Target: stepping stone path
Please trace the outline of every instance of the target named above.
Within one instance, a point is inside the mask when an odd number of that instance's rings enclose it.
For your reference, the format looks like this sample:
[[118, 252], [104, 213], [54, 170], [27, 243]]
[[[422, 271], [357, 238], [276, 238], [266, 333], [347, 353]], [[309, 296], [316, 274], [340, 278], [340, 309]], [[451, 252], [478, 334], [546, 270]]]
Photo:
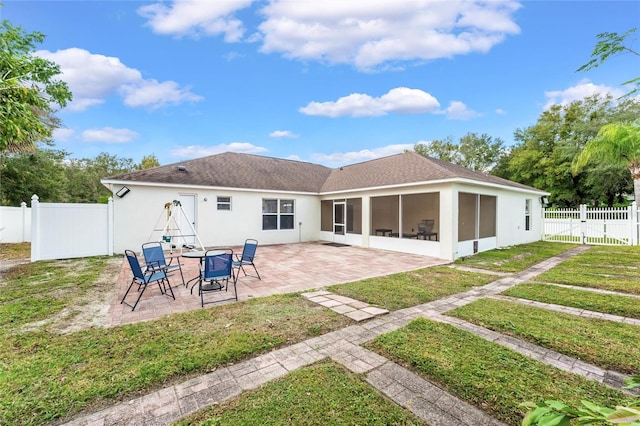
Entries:
[[337, 313], [342, 314], [358, 322], [388, 313], [388, 310], [372, 306], [364, 302], [360, 301], [341, 295], [337, 295], [325, 290], [315, 292], [303, 293], [302, 296], [313, 302], [330, 309]]

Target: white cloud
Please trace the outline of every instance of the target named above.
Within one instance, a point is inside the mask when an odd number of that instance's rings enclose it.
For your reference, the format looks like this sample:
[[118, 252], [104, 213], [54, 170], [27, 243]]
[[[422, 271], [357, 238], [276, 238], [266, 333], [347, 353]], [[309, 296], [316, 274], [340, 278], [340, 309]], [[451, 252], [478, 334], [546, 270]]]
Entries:
[[242, 22], [233, 16], [234, 12], [248, 7], [252, 4], [252, 0], [226, 0], [222, 1], [202, 0], [178, 0], [168, 3], [156, 3], [140, 7], [138, 13], [148, 20], [147, 24], [155, 33], [169, 35], [183, 36], [216, 35], [223, 34], [226, 42], [236, 42], [240, 40], [245, 32]]
[[521, 7], [519, 3], [511, 0], [497, 1], [481, 1], [363, 0], [326, 0], [321, 2], [308, 0], [273, 0], [261, 10], [266, 20], [258, 27], [262, 34], [262, 51], [266, 53], [282, 53], [285, 57], [302, 60], [313, 60], [336, 64], [350, 64], [362, 70], [370, 70], [389, 62], [430, 60], [475, 52], [486, 52], [512, 34], [521, 32], [511, 16]]
[[110, 127], [105, 127], [101, 129], [89, 129], [82, 132], [81, 135], [82, 140], [90, 142], [120, 143], [127, 143], [140, 136], [138, 133], [129, 129], [123, 128], [118, 129]]
[[123, 97], [125, 105], [132, 107], [146, 107], [157, 108], [168, 105], [178, 105], [184, 102], [196, 102], [203, 99], [201, 96], [191, 93], [189, 87], [181, 88], [176, 82], [172, 81], [158, 82], [157, 80], [149, 79], [126, 85], [120, 87], [119, 92]]
[[457, 101], [451, 101], [449, 105], [443, 112], [446, 115], [447, 119], [454, 120], [466, 120], [474, 118], [481, 115], [475, 111], [468, 108], [463, 102]]
[[83, 49], [71, 48], [54, 52], [44, 51], [37, 51], [37, 55], [58, 64], [62, 72], [61, 77], [68, 85], [73, 94], [73, 101], [66, 107], [72, 111], [83, 111], [92, 106], [104, 103], [107, 98], [115, 94], [123, 95], [125, 103], [130, 106], [155, 108], [170, 104], [199, 101], [203, 98], [190, 92], [190, 88], [180, 88], [177, 82], [170, 81], [160, 82], [150, 79], [144, 79], [140, 71], [126, 66], [118, 58], [95, 54]]
[[495, 110], [495, 113], [498, 115], [505, 115], [508, 113], [504, 110], [499, 108]]
[[436, 98], [428, 93], [418, 89], [412, 89], [404, 87], [398, 87], [391, 90], [383, 96], [375, 98], [369, 95], [356, 93], [340, 98], [334, 102], [311, 102], [306, 106], [299, 109], [300, 112], [307, 115], [335, 117], [348, 116], [356, 117], [377, 116], [386, 115], [390, 112], [405, 114], [417, 114], [437, 111], [440, 105]]
[[242, 142], [233, 142], [229, 144], [221, 144], [213, 146], [193, 145], [176, 148], [170, 152], [171, 157], [184, 158], [197, 158], [227, 152], [251, 153], [255, 154], [256, 153], [266, 152], [267, 148], [254, 145], [250, 143]]
[[270, 137], [275, 138], [298, 138], [299, 136], [300, 135], [294, 133], [289, 130], [275, 130], [269, 134]]
[[359, 151], [354, 151], [343, 153], [322, 154], [320, 153], [312, 154], [312, 161], [332, 167], [337, 167], [343, 165], [352, 164], [370, 160], [387, 156], [404, 152], [406, 150], [413, 150], [414, 144], [394, 144], [386, 146], [372, 149], [366, 149]]
[[66, 141], [70, 139], [72, 139], [71, 138], [75, 132], [73, 129], [67, 128], [58, 128], [53, 130], [53, 138], [57, 141]]
[[621, 89], [603, 85], [595, 85], [587, 79], [583, 79], [576, 84], [576, 85], [563, 90], [555, 91], [548, 91], [544, 93], [547, 101], [542, 110], [546, 110], [555, 105], [566, 106], [575, 101], [578, 101], [595, 94], [600, 94], [604, 95], [609, 94], [614, 98], [618, 98], [626, 93]]

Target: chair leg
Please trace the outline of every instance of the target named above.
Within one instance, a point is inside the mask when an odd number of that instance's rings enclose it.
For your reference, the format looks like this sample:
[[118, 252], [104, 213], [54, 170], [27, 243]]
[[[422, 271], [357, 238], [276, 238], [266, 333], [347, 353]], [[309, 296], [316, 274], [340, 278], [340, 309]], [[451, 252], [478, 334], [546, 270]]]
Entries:
[[253, 266], [256, 273], [258, 279], [261, 280], [261, 278], [254, 263], [252, 261], [251, 265]]
[[165, 290], [164, 294], [168, 294], [167, 291], [167, 287], [171, 295], [171, 296], [175, 301], [175, 296], [172, 289], [171, 284], [168, 279], [163, 280], [163, 286], [165, 286]]
[[[138, 296], [135, 303], [132, 305], [124, 301], [124, 297], [123, 300], [121, 302], [128, 306], [130, 306], [132, 307], [132, 311], [134, 311], [143, 294], [147, 287], [147, 284], [145, 284], [141, 286], [143, 287]], [[126, 298], [126, 293], [125, 296]]]
[[[136, 282], [135, 277], [130, 284], [121, 301], [121, 304], [123, 304], [127, 296], [133, 285]], [[138, 289], [139, 292], [140, 287], [140, 283]]]

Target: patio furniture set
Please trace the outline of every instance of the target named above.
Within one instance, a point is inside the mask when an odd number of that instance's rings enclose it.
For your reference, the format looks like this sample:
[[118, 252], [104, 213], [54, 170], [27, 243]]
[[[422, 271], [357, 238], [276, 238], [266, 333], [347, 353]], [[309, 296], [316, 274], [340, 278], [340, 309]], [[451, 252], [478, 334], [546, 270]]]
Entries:
[[[425, 219], [418, 223], [418, 229], [417, 233], [402, 233], [402, 238], [411, 238], [418, 239], [431, 240], [434, 236], [436, 241], [438, 240], [438, 232], [433, 231], [435, 221], [432, 219]], [[374, 230], [376, 235], [386, 236], [388, 234], [389, 237], [398, 238], [400, 235], [400, 233], [394, 233], [392, 229], [388, 228], [378, 228]]]
[[[120, 303], [135, 309], [148, 285], [157, 284], [162, 294], [176, 299], [168, 279], [172, 276], [172, 272], [179, 271], [182, 283], [187, 288], [191, 283], [191, 294], [197, 285], [202, 307], [206, 304], [232, 300], [238, 300], [236, 284], [241, 270], [246, 277], [248, 275], [245, 268], [250, 266], [254, 268], [256, 278], [261, 279], [254, 262], [258, 241], [254, 239], [247, 239], [244, 244], [242, 253], [234, 255], [233, 250], [229, 248], [182, 252], [181, 257], [200, 259], [199, 275], [185, 281], [179, 257], [170, 257], [168, 263], [161, 242], [150, 242], [142, 245], [142, 252], [144, 259], [144, 267], [140, 262], [135, 252], [131, 250], [125, 250], [125, 255], [128, 261], [133, 277], [131, 282]], [[226, 299], [205, 302], [204, 293], [227, 291], [232, 284], [233, 288], [233, 296]], [[133, 305], [125, 300], [136, 283], [138, 295]]]

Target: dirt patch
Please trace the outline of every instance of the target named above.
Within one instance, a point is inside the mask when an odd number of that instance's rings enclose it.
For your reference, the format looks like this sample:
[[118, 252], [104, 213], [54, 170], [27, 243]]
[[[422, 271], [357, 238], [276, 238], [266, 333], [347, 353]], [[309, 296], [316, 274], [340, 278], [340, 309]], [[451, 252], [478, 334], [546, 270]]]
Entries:
[[102, 273], [89, 292], [81, 295], [74, 301], [73, 305], [64, 309], [51, 318], [27, 324], [22, 329], [27, 332], [44, 328], [53, 333], [64, 334], [96, 327], [105, 327], [109, 322], [109, 308], [118, 290], [118, 277], [122, 263], [122, 258], [116, 257], [108, 260]]

